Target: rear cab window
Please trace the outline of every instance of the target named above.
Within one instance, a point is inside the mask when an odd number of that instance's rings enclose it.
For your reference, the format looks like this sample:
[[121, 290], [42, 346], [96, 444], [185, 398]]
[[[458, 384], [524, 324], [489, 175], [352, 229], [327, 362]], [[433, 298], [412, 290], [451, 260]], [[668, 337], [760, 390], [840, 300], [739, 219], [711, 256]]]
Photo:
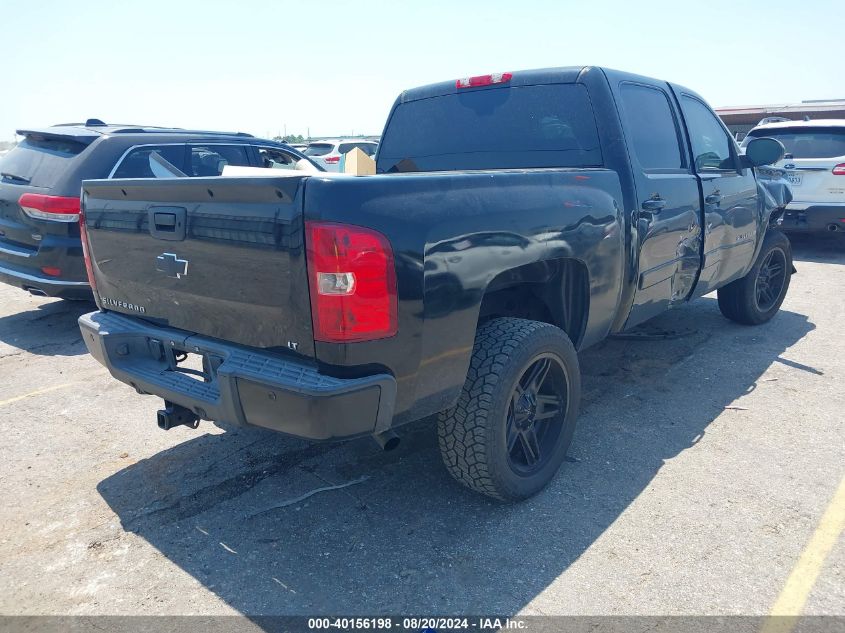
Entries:
[[685, 168], [679, 140], [679, 132], [677, 122], [673, 114], [667, 94], [659, 88], [632, 83], [621, 84], [620, 93], [624, 114], [627, 121], [626, 133], [630, 136], [633, 152], [643, 170], [677, 170]]
[[845, 156], [845, 128], [815, 127], [801, 127], [752, 130], [743, 142], [744, 147], [751, 139], [764, 137], [777, 139], [785, 146], [786, 153], [797, 159], [808, 158], [836, 158]]
[[377, 169], [379, 173], [453, 170], [573, 167], [601, 167], [602, 159], [595, 117], [586, 87], [580, 84], [542, 84], [466, 91], [401, 103], [394, 110], [379, 149]]
[[52, 187], [69, 167], [72, 160], [89, 146], [84, 143], [71, 139], [26, 136], [22, 141], [0, 160], [0, 182], [7, 184], [17, 184], [48, 188]]

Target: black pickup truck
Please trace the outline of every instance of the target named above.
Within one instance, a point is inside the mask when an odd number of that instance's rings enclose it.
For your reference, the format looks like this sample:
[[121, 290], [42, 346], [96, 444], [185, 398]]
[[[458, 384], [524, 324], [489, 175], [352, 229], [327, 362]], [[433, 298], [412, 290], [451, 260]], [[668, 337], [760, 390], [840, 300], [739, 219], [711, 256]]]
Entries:
[[82, 226], [89, 274], [100, 310], [80, 317], [81, 332], [91, 354], [117, 378], [143, 393], [164, 398], [158, 426], [197, 425], [200, 419], [254, 425], [318, 441], [372, 435], [387, 449], [398, 443], [395, 427], [434, 414], [444, 463], [453, 476], [474, 490], [507, 501], [536, 494], [556, 474], [572, 438], [581, 394], [577, 351], [717, 288], [719, 305], [726, 317], [746, 325], [767, 322], [780, 308], [793, 271], [789, 241], [774, 227], [777, 213], [753, 167], [778, 161], [784, 148], [774, 139], [754, 139], [742, 154], [719, 119], [696, 92], [671, 83], [591, 66], [494, 74], [432, 85], [403, 92], [391, 111], [377, 156], [376, 176], [304, 175], [84, 181]]

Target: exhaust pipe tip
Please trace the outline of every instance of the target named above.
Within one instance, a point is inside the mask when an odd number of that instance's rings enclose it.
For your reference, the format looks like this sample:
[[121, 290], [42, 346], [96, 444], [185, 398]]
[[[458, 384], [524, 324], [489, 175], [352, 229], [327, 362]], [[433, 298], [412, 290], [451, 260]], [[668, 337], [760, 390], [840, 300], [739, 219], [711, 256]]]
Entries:
[[381, 433], [374, 434], [373, 437], [376, 442], [382, 449], [385, 452], [391, 451], [397, 448], [401, 440], [399, 436], [393, 430], [388, 430]]
[[831, 223], [827, 225], [827, 230], [830, 232], [838, 232], [840, 229], [838, 225], [834, 223]]
[[27, 287], [26, 289], [31, 295], [40, 297], [44, 297], [48, 296], [46, 292], [40, 289], [31, 287]]

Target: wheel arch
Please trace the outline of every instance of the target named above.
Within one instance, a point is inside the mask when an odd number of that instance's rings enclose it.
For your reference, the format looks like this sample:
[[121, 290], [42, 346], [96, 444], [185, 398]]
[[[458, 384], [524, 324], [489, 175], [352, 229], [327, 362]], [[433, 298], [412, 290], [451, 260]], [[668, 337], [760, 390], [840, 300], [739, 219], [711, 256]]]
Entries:
[[530, 263], [502, 271], [495, 276], [485, 288], [479, 310], [478, 323], [500, 317], [514, 317], [540, 321], [552, 324], [564, 330], [577, 350], [585, 335], [590, 307], [590, 288], [588, 268], [583, 261], [573, 258], [560, 258]]

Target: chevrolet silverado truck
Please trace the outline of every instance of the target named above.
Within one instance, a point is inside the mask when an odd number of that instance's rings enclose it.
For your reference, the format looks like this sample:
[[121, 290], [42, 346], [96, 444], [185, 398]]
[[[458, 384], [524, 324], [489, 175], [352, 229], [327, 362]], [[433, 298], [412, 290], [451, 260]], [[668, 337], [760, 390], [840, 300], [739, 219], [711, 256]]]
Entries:
[[319, 441], [372, 435], [385, 449], [396, 445], [399, 426], [434, 414], [443, 461], [454, 478], [476, 491], [503, 500], [520, 500], [537, 492], [556, 475], [573, 436], [581, 391], [577, 351], [717, 289], [719, 307], [726, 317], [742, 324], [763, 324], [777, 313], [794, 272], [789, 241], [775, 228], [778, 215], [753, 167], [779, 161], [784, 147], [773, 139], [754, 139], [742, 153], [720, 120], [696, 92], [671, 83], [594, 66], [492, 74], [432, 85], [402, 92], [389, 115], [377, 156], [377, 174], [363, 177], [330, 174], [84, 181], [81, 225], [89, 275], [100, 310], [80, 317], [81, 333], [90, 352], [117, 379], [164, 400], [157, 425], [196, 427], [200, 419], [260, 427]]

